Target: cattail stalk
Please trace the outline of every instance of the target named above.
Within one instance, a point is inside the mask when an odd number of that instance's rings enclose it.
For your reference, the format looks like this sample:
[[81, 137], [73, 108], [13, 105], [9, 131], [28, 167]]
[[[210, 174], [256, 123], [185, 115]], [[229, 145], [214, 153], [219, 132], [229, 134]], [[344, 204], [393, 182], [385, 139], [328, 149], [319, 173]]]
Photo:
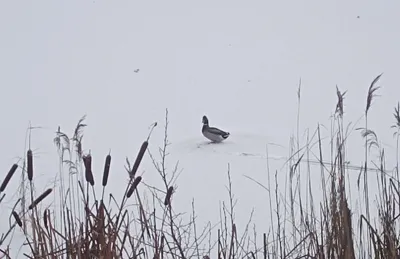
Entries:
[[4, 191], [10, 180], [18, 167], [18, 165], [17, 164], [13, 164], [3, 181], [0, 187], [0, 193]]

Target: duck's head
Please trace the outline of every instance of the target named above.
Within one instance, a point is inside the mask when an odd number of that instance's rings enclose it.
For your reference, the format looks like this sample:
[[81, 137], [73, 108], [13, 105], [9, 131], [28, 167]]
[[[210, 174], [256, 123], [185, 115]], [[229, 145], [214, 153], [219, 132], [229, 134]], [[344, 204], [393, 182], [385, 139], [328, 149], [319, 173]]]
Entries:
[[206, 125], [208, 125], [209, 124], [208, 119], [208, 118], [204, 115], [202, 119], [202, 123]]

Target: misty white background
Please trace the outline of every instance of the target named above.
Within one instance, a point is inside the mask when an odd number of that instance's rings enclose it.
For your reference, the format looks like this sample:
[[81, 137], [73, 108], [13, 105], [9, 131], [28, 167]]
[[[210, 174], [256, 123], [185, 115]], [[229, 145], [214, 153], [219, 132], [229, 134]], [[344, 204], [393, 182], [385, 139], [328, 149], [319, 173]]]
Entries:
[[[154, 152], [162, 144], [165, 109], [169, 110], [169, 137], [171, 144], [171, 164], [179, 160], [183, 170], [177, 182], [179, 187], [176, 196], [180, 211], [189, 211], [191, 199], [195, 197], [201, 222], [218, 220], [219, 200], [226, 200], [227, 164], [231, 162], [231, 170], [243, 224], [251, 209], [256, 208], [258, 223], [267, 229], [264, 219], [269, 213], [265, 200], [266, 193], [242, 175], [246, 174], [265, 182], [266, 161], [238, 156], [241, 152], [262, 154], [267, 143], [277, 143], [285, 148], [271, 148], [270, 155], [283, 156], [288, 154], [289, 137], [296, 132], [297, 100], [297, 89], [300, 77], [302, 81], [300, 116], [300, 135], [309, 127], [312, 132], [319, 122], [329, 127], [329, 118], [336, 106], [336, 84], [343, 91], [347, 90], [345, 101], [346, 122], [355, 121], [362, 116], [369, 84], [380, 73], [384, 73], [379, 83], [382, 87], [374, 101], [369, 122], [387, 148], [393, 162], [395, 143], [392, 136], [393, 109], [400, 99], [398, 71], [400, 66], [400, 37], [398, 32], [400, 3], [395, 1], [302, 1], [165, 1], [154, 2], [134, 1], [96, 1], [0, 1], [0, 119], [0, 168], [2, 177], [24, 152], [26, 131], [29, 123], [43, 128], [33, 131], [32, 148], [35, 154], [35, 179], [38, 193], [50, 186], [58, 168], [57, 154], [53, 141], [57, 127], [70, 134], [81, 117], [87, 114], [84, 142], [84, 151], [92, 150], [96, 184], [100, 182], [104, 159], [110, 150], [113, 157], [110, 183], [106, 192], [119, 193], [126, 182], [125, 157], [134, 159], [151, 123], [158, 121], [150, 146]], [[195, 147], [204, 140], [201, 134], [201, 116], [208, 115], [211, 124], [231, 132], [231, 137], [225, 146], [199, 149]], [[362, 140], [357, 131], [352, 138], [356, 152], [349, 152], [354, 164], [359, 165], [363, 159]], [[147, 155], [140, 172], [145, 179], [158, 178]], [[2, 207], [11, 207], [16, 198], [11, 195], [18, 185], [18, 177], [14, 177], [7, 191], [8, 195]], [[271, 171], [281, 170], [284, 160], [272, 165]]]

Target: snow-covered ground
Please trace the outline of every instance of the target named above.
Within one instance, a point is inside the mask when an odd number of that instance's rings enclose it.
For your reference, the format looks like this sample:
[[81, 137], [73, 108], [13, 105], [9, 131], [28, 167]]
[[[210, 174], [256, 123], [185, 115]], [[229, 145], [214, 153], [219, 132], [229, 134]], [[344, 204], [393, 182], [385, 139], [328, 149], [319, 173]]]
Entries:
[[[363, 120], [357, 122], [364, 112], [368, 87], [375, 77], [383, 72], [378, 93], [370, 112], [369, 124], [376, 132], [388, 155], [388, 171], [393, 169], [395, 158], [395, 142], [390, 127], [394, 122], [392, 112], [400, 97], [398, 70], [400, 60], [398, 28], [400, 3], [393, 1], [361, 1], [309, 2], [221, 1], [140, 3], [136, 1], [111, 2], [95, 0], [62, 2], [46, 1], [23, 3], [5, 1], [0, 3], [0, 75], [0, 115], [2, 122], [0, 129], [0, 178], [24, 154], [27, 143], [26, 132], [29, 123], [38, 128], [32, 131], [31, 145], [35, 155], [35, 185], [37, 195], [50, 186], [58, 170], [57, 152], [53, 142], [57, 126], [71, 135], [79, 118], [86, 114], [88, 127], [84, 131], [84, 149], [93, 153], [95, 178], [100, 182], [104, 159], [110, 150], [113, 156], [111, 178], [107, 191], [121, 196], [126, 183], [125, 158], [134, 159], [153, 122], [159, 122], [150, 141], [150, 150], [157, 155], [157, 148], [162, 145], [165, 108], [169, 109], [170, 169], [177, 160], [182, 171], [176, 183], [178, 187], [174, 201], [177, 211], [189, 211], [194, 197], [200, 222], [218, 222], [220, 201], [227, 200], [227, 172], [229, 163], [234, 193], [238, 200], [237, 221], [242, 225], [247, 223], [251, 210], [255, 209], [253, 220], [261, 233], [274, 223], [267, 203], [268, 192], [251, 179], [267, 185], [268, 165], [271, 179], [277, 174], [283, 194], [288, 175], [286, 161], [290, 155], [290, 137], [297, 137], [298, 87], [301, 77], [301, 92], [299, 134], [300, 146], [305, 145], [307, 128], [312, 136], [319, 122], [326, 127], [321, 130], [325, 143], [325, 156], [329, 156], [330, 118], [336, 106], [336, 84], [345, 94], [345, 123], [353, 122], [362, 128]], [[211, 124], [231, 132], [229, 139], [220, 145], [207, 145], [201, 134], [201, 117], [207, 114]], [[9, 211], [15, 203], [20, 175], [12, 179], [1, 207], [0, 233], [8, 229]], [[348, 143], [347, 157], [352, 165], [360, 166], [363, 160], [363, 141], [358, 131], [353, 130]], [[150, 183], [159, 179], [147, 155], [138, 171]], [[310, 172], [315, 199], [321, 198], [318, 164], [313, 163]], [[349, 183], [350, 190], [356, 192], [357, 170], [351, 170], [353, 182]], [[352, 203], [357, 206], [358, 194], [352, 194]], [[370, 174], [371, 186], [376, 180], [376, 175]], [[377, 190], [371, 187], [371, 199]]]

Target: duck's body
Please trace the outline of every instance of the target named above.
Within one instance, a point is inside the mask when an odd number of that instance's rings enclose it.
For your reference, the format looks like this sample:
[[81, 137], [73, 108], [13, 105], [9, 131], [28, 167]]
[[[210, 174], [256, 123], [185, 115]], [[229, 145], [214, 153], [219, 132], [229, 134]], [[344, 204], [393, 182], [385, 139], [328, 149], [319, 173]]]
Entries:
[[214, 127], [210, 127], [209, 125], [208, 118], [205, 116], [204, 115], [202, 120], [203, 124], [202, 131], [203, 136], [210, 140], [210, 141], [218, 143], [221, 142], [226, 139], [230, 136], [230, 133]]

